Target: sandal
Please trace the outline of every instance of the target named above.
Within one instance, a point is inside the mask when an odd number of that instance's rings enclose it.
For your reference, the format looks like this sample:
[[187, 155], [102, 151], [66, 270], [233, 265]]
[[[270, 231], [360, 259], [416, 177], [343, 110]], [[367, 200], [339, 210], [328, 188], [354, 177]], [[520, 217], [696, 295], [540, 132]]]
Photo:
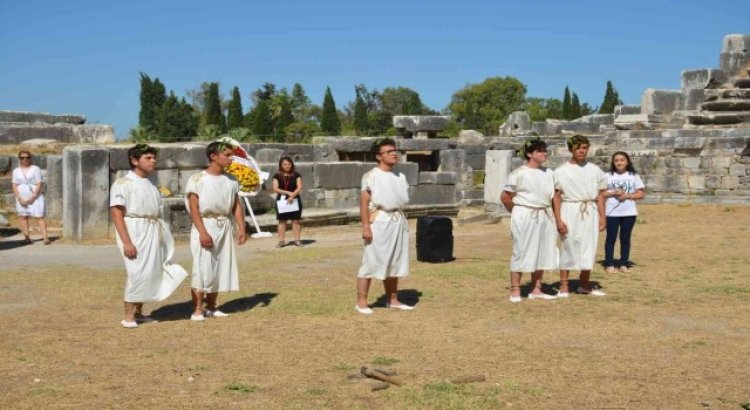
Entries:
[[276, 246], [276, 248], [281, 248], [285, 246], [285, 242], [283, 241], [279, 241]]
[[50, 239], [46, 239], [43, 241], [44, 245], [50, 245], [52, 241]]
[[294, 245], [298, 247], [302, 247], [304, 246], [300, 240], [298, 240], [294, 242]]
[[31, 244], [33, 243], [31, 239], [27, 236], [25, 236], [25, 239], [23, 241], [24, 244]]

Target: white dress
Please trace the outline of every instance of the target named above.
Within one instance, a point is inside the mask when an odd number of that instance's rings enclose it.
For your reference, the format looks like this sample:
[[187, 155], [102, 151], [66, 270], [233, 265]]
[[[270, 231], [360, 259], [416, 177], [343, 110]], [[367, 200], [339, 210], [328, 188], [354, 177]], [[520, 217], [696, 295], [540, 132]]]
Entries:
[[199, 209], [206, 229], [213, 241], [213, 247], [205, 250], [200, 243], [199, 233], [194, 224], [191, 230], [191, 249], [193, 256], [192, 279], [192, 288], [207, 293], [239, 291], [238, 271], [234, 238], [232, 209], [238, 196], [239, 186], [236, 180], [224, 174], [218, 175], [212, 175], [204, 171], [193, 175], [189, 180], [185, 190], [186, 198], [186, 207], [189, 212], [188, 194], [198, 195]]
[[534, 272], [538, 270], [547, 270], [558, 269], [559, 251], [557, 247], [558, 235], [551, 206], [555, 190], [553, 171], [546, 168], [536, 169], [525, 165], [513, 171], [510, 175], [504, 190], [514, 193], [511, 217], [511, 234], [513, 242], [513, 251], [510, 263], [511, 272]]
[[[25, 169], [18, 167], [13, 170], [12, 177], [12, 183], [16, 185], [20, 196], [26, 200], [32, 197], [34, 186], [38, 183], [43, 183], [44, 181], [42, 173], [39, 167], [35, 165], [31, 165]], [[16, 202], [16, 211], [19, 216], [29, 216], [39, 218], [46, 216], [46, 208], [44, 196], [41, 192], [32, 204], [23, 207], [17, 199]]]
[[568, 229], [568, 234], [563, 238], [560, 256], [560, 269], [567, 270], [591, 270], [595, 262], [599, 230], [599, 215], [597, 207], [597, 199], [599, 192], [606, 189], [606, 177], [599, 167], [588, 162], [583, 166], [567, 162], [555, 169], [555, 188], [562, 191], [561, 217]]
[[358, 278], [372, 278], [383, 280], [388, 277], [406, 277], [409, 273], [409, 226], [402, 209], [409, 203], [408, 191], [409, 186], [404, 174], [397, 172], [388, 172], [375, 167], [363, 175], [361, 187], [361, 191], [369, 191], [371, 196], [369, 207], [371, 211], [377, 209], [379, 210], [375, 219], [370, 225], [373, 237], [371, 242], [365, 245], [362, 263], [358, 273]]
[[[125, 210], [124, 221], [131, 240], [137, 251], [137, 257], [132, 260], [123, 256], [127, 274], [124, 301], [136, 303], [165, 300], [185, 277], [184, 269], [171, 263], [174, 250], [174, 243], [170, 230], [161, 217], [162, 213], [161, 195], [150, 180], [140, 177], [132, 171], [115, 181], [110, 192], [110, 206], [123, 206]], [[118, 233], [116, 237], [118, 247], [123, 253], [123, 243]]]

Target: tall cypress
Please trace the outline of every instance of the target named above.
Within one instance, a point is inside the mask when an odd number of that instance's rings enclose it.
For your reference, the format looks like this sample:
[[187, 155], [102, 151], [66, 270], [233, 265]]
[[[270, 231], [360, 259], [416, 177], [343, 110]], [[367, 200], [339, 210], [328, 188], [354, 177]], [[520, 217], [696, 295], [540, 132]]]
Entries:
[[601, 114], [612, 114], [616, 105], [623, 104], [619, 97], [619, 94], [614, 87], [611, 81], [607, 81], [606, 89], [604, 99], [600, 107], [599, 112]]
[[571, 113], [571, 119], [576, 119], [581, 117], [582, 116], [581, 107], [580, 101], [578, 96], [576, 93], [572, 93], [571, 104], [570, 115]]
[[228, 108], [227, 121], [227, 128], [232, 129], [242, 127], [243, 123], [243, 119], [241, 99], [239, 88], [235, 86], [232, 92], [232, 97], [229, 104]]
[[366, 135], [370, 128], [366, 104], [365, 103], [360, 93], [358, 91], [355, 98], [354, 115], [354, 128], [358, 135]]
[[153, 86], [153, 83], [149, 76], [141, 72], [140, 75], [140, 84], [141, 88], [140, 93], [140, 104], [141, 106], [139, 114], [139, 125], [144, 128], [154, 130], [154, 128], [156, 114], [153, 107], [151, 95]]
[[253, 135], [258, 136], [261, 140], [265, 140], [269, 138], [273, 132], [271, 111], [268, 100], [264, 99], [258, 99], [257, 103], [253, 110], [249, 115], [252, 119], [252, 128], [251, 128]]
[[212, 82], [209, 86], [209, 90], [206, 96], [205, 105], [205, 125], [214, 125], [218, 127], [220, 133], [224, 133], [226, 130], [226, 125], [222, 113], [220, 100], [218, 83]]
[[277, 141], [282, 142], [285, 138], [285, 128], [294, 122], [294, 118], [292, 110], [292, 99], [285, 94], [283, 96], [279, 96], [278, 107], [278, 115], [275, 120], [274, 125], [274, 134]]
[[180, 126], [181, 130], [179, 134], [180, 136], [180, 140], [188, 140], [197, 135], [198, 127], [198, 119], [192, 106], [183, 98], [179, 101], [180, 117]]
[[565, 87], [563, 102], [562, 107], [562, 115], [563, 119], [568, 120], [572, 119], [571, 114], [572, 116], [571, 109], [571, 95], [568, 86]]
[[182, 125], [181, 126], [182, 115], [178, 100], [172, 91], [161, 106], [159, 111], [157, 132], [160, 142], [172, 142], [181, 139]]
[[337, 113], [337, 112], [334, 100], [329, 86], [326, 90], [323, 103], [323, 109], [321, 121], [321, 130], [328, 135], [340, 135], [341, 129], [341, 123]]

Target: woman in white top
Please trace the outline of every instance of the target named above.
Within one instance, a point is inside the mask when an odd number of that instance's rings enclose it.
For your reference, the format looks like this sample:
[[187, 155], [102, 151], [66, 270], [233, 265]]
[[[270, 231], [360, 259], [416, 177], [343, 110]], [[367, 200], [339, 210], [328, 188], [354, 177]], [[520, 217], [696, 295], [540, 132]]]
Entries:
[[629, 262], [631, 235], [636, 221], [637, 211], [635, 200], [643, 199], [645, 195], [645, 186], [633, 166], [629, 156], [624, 152], [616, 152], [612, 157], [610, 169], [606, 174], [607, 180], [607, 189], [605, 193], [606, 200], [606, 217], [607, 221], [605, 247], [605, 271], [610, 274], [615, 272], [614, 248], [619, 229], [620, 247], [619, 270], [624, 273], [629, 272]]
[[25, 237], [24, 242], [28, 244], [32, 243], [29, 230], [29, 217], [36, 218], [39, 224], [43, 239], [45, 245], [51, 244], [47, 234], [46, 213], [46, 208], [44, 198], [42, 191], [44, 181], [40, 168], [31, 163], [32, 154], [26, 150], [19, 151], [19, 166], [12, 172], [12, 186], [14, 195], [16, 199], [16, 208], [22, 232]]

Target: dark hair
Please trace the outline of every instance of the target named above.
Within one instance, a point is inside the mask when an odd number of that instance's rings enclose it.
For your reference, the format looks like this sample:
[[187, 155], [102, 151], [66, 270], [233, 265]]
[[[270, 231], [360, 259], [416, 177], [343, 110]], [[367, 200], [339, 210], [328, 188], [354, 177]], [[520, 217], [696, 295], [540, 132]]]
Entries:
[[283, 171], [282, 168], [282, 164], [285, 160], [286, 161], [290, 162], [292, 166], [291, 171], [292, 175], [295, 171], [295, 165], [291, 157], [287, 156], [283, 156], [279, 159], [278, 166], [278, 172], [280, 175]]
[[547, 143], [542, 140], [538, 137], [533, 137], [525, 141], [522, 145], [520, 149], [520, 153], [523, 159], [527, 160], [529, 159], [528, 155], [536, 151], [544, 151], [548, 148]]
[[27, 150], [20, 150], [18, 154], [19, 159], [22, 154], [26, 154], [30, 157], [32, 156], [31, 152]]
[[391, 146], [396, 147], [396, 143], [393, 139], [385, 137], [386, 138], [379, 138], [374, 141], [371, 147], [371, 151], [370, 152], [373, 159], [377, 161], [376, 155], [380, 154], [380, 149], [384, 146], [390, 145]]
[[134, 170], [135, 166], [131, 160], [132, 159], [139, 160], [143, 155], [148, 154], [152, 154], [156, 157], [158, 150], [154, 147], [150, 146], [147, 144], [137, 144], [128, 150], [128, 157], [130, 168]]
[[586, 137], [582, 135], [575, 135], [573, 136], [568, 138], [567, 141], [567, 146], [569, 151], [571, 152], [577, 147], [581, 145], [585, 144], [589, 146], [591, 145], [589, 139]]
[[615, 167], [614, 164], [614, 160], [615, 156], [620, 155], [624, 156], [627, 160], [627, 164], [626, 171], [631, 173], [633, 174], [637, 174], [637, 172], [634, 167], [631, 160], [630, 156], [625, 152], [621, 151], [618, 151], [613, 154], [611, 158], [611, 163], [609, 172], [613, 174], [617, 172]]
[[232, 146], [224, 142], [220, 141], [214, 141], [209, 144], [206, 148], [206, 155], [209, 161], [211, 161], [211, 155], [220, 153], [227, 149], [232, 149]]

